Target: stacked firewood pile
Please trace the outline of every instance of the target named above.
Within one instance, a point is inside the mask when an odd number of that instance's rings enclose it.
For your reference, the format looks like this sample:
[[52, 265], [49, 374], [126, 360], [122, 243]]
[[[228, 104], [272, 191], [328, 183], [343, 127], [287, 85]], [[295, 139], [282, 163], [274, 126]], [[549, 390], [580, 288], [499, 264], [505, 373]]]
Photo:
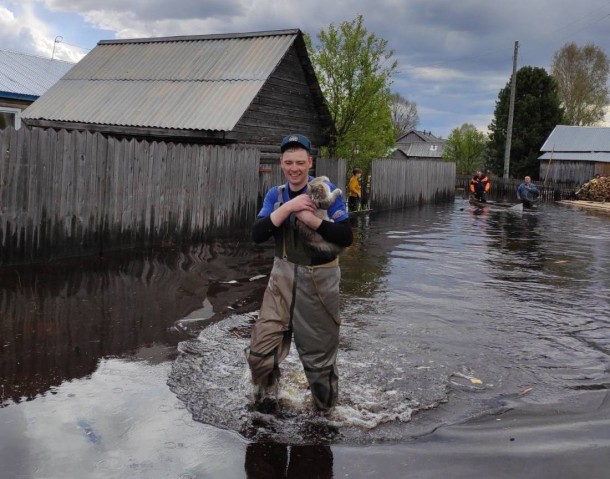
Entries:
[[584, 184], [576, 192], [576, 197], [581, 200], [604, 202], [610, 202], [610, 177], [602, 177], [600, 178], [595, 178]]

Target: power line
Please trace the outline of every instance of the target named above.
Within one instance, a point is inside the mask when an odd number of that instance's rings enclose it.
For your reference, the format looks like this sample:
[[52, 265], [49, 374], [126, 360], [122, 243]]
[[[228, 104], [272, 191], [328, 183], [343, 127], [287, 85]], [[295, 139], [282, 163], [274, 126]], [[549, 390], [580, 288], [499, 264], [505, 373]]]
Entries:
[[[453, 63], [462, 62], [466, 59], [480, 60], [492, 56], [496, 57], [500, 54], [505, 55], [505, 51], [500, 52], [497, 50], [490, 51], [492, 50], [472, 56], [447, 59], [433, 63], [419, 64], [411, 63], [412, 66], [418, 68], [427, 68], [440, 67]], [[591, 11], [585, 15], [562, 26], [554, 29], [546, 33], [540, 32], [539, 36], [530, 38], [529, 40], [536, 40], [536, 39], [549, 41], [551, 36], [558, 32], [564, 32], [572, 26], [578, 23], [596, 13], [610, 6], [610, 1]], [[610, 13], [605, 14], [607, 15], [599, 16], [589, 23], [574, 31], [567, 33], [570, 35], [575, 35], [597, 23], [610, 18]]]
[[88, 48], [73, 44], [63, 41], [60, 43], [74, 47], [79, 48], [85, 51], [91, 51], [91, 48]]
[[[591, 15], [605, 8], [610, 5], [610, 2], [607, 3], [590, 12], [586, 15], [575, 20], [561, 27], [556, 28], [556, 29], [549, 32], [548, 35], [551, 35], [555, 33], [571, 26], [577, 23]], [[591, 24], [586, 25], [582, 28], [572, 33], [573, 34], [578, 33], [589, 26], [602, 20], [610, 15], [610, 14], [606, 14], [605, 16], [599, 17], [594, 20]]]

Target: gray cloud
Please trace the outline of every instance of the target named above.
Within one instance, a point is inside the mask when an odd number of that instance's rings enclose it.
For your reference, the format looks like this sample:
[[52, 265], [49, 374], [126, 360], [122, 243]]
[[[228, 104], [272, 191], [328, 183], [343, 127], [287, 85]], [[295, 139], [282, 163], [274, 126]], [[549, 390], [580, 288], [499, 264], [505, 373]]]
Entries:
[[[90, 25], [109, 32], [108, 38], [122, 38], [138, 36], [162, 36], [241, 32], [293, 28], [299, 28], [315, 37], [316, 33], [330, 24], [353, 20], [360, 13], [364, 15], [365, 28], [388, 41], [399, 63], [399, 72], [394, 79], [394, 89], [416, 103], [420, 111], [420, 127], [446, 137], [453, 128], [465, 122], [473, 123], [484, 130], [490, 122], [499, 90], [505, 86], [511, 76], [514, 41], [520, 42], [518, 66], [531, 65], [549, 69], [554, 53], [570, 40], [582, 45], [591, 41], [610, 54], [610, 2], [606, 0], [581, 0], [576, 9], [572, 0], [514, 0], [510, 2], [482, 0], [380, 0], [373, 2], [366, 0], [311, 0], [307, 2], [291, 0], [180, 0], [173, 2], [136, 0], [129, 2], [110, 0], [102, 3], [91, 0], [40, 0], [48, 9], [58, 12], [76, 12]], [[27, 32], [20, 32], [20, 41], [27, 42]]]
[[121, 0], [108, 0], [101, 2], [94, 0], [46, 0], [45, 3], [50, 10], [55, 11], [79, 13], [83, 12], [100, 11], [133, 13], [140, 21], [154, 21], [164, 19], [177, 19], [230, 17], [241, 13], [243, 3], [239, 0], [182, 0], [176, 2], [161, 0], [132, 1], [128, 2]]

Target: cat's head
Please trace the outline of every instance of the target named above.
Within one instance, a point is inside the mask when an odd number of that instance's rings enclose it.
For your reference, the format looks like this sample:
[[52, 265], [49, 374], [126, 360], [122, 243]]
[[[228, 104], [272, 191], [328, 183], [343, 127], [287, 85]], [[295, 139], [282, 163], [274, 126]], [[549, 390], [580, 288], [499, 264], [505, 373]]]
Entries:
[[320, 176], [313, 179], [308, 185], [308, 191], [310, 196], [313, 201], [317, 203], [322, 200], [326, 199], [330, 194], [330, 186], [325, 182], [330, 180], [324, 176]]

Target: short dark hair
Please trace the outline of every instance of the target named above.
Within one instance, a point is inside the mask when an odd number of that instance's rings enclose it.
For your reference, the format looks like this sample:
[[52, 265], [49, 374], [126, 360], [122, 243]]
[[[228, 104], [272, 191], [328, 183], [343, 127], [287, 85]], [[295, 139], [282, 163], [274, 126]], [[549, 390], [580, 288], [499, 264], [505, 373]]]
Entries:
[[362, 173], [362, 170], [361, 169], [356, 167], [356, 168], [353, 169], [353, 175], [356, 175], [358, 173]]

